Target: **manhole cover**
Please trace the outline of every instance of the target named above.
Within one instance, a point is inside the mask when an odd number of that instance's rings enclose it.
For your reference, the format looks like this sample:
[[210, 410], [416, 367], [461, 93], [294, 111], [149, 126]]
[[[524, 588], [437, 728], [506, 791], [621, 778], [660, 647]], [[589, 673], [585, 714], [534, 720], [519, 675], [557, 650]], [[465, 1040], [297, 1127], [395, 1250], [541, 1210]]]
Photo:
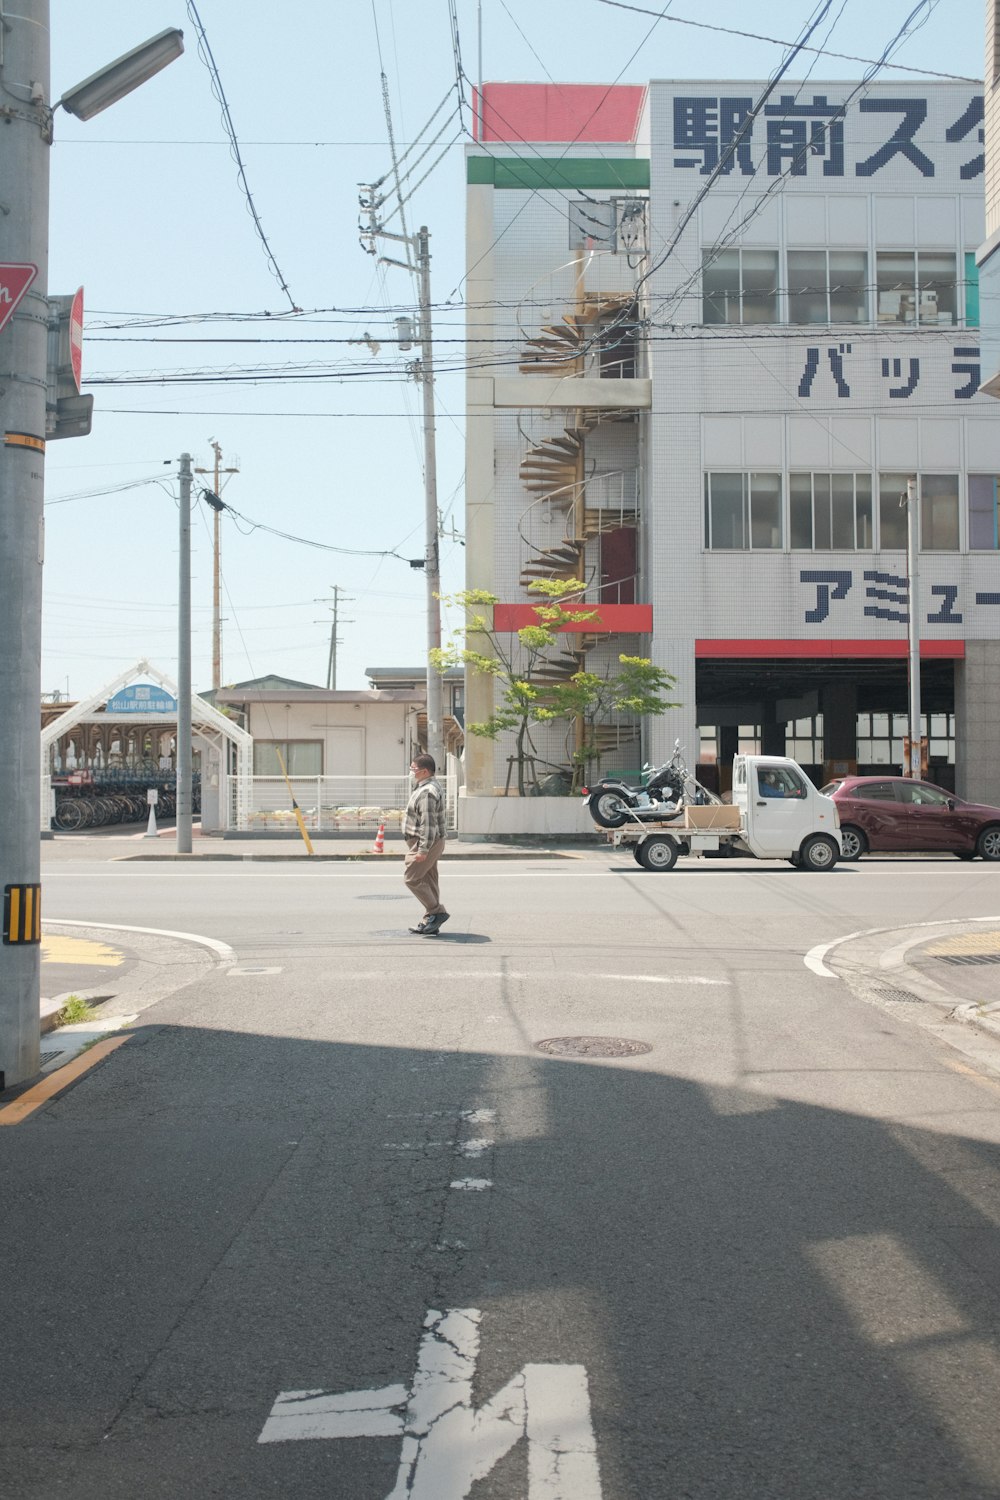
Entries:
[[955, 965], [979, 965], [1000, 964], [1000, 953], [991, 953], [987, 954], [954, 954], [946, 955], [942, 954], [934, 955], [939, 962]]
[[553, 1055], [596, 1057], [624, 1057], [652, 1052], [652, 1045], [645, 1042], [620, 1037], [598, 1036], [551, 1037], [534, 1044], [538, 1049]]

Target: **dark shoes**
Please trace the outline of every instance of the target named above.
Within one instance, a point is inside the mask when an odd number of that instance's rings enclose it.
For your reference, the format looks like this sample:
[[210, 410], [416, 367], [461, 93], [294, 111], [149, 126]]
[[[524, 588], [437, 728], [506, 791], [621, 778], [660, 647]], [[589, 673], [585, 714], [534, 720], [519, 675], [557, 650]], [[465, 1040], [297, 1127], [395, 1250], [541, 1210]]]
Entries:
[[415, 925], [408, 928], [410, 933], [422, 935], [425, 931], [426, 925], [428, 918], [425, 918]]
[[437, 936], [442, 926], [449, 918], [449, 914], [445, 912], [432, 914], [425, 918], [418, 930], [425, 936]]

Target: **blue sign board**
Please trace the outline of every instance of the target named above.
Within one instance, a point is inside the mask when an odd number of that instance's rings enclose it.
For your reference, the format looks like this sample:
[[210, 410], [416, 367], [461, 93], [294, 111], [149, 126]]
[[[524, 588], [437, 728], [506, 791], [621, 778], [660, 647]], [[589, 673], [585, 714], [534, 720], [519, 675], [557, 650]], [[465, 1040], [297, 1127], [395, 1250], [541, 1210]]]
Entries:
[[148, 684], [134, 684], [119, 692], [107, 702], [105, 711], [108, 715], [177, 713], [177, 700], [161, 688]]

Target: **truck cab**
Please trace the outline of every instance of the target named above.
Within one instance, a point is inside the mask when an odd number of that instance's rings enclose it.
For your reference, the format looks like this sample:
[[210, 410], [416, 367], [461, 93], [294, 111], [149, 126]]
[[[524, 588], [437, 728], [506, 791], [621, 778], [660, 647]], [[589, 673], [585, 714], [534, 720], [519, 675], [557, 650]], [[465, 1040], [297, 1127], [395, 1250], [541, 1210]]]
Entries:
[[741, 810], [741, 841], [754, 856], [763, 859], [782, 858], [805, 864], [808, 868], [825, 868], [836, 862], [841, 853], [838, 812], [833, 799], [819, 792], [795, 761], [787, 757], [743, 755], [733, 761], [732, 804]]

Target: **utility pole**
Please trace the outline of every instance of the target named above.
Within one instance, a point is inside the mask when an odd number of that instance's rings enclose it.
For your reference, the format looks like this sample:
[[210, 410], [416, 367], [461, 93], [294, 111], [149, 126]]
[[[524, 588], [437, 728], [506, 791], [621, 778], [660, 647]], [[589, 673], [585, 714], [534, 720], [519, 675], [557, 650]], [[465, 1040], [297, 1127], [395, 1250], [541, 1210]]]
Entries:
[[149, 79], [183, 51], [183, 32], [170, 28], [101, 69], [65, 93], [55, 106], [50, 99], [49, 0], [20, 0], [16, 7], [0, 7], [0, 89], [3, 145], [0, 158], [0, 636], [0, 761], [6, 781], [0, 824], [0, 889], [4, 898], [0, 950], [0, 1091], [35, 1077], [39, 1069], [40, 916], [40, 719], [44, 458], [47, 437], [65, 437], [89, 431], [90, 397], [77, 398], [75, 422], [59, 423], [58, 369], [54, 376], [54, 423], [47, 425], [49, 303], [47, 299], [49, 231], [49, 150], [53, 137], [53, 112], [58, 105], [86, 121]]
[[[427, 750], [433, 757], [439, 772], [444, 772], [443, 703], [443, 679], [431, 661], [431, 653], [441, 648], [440, 579], [440, 562], [436, 470], [436, 439], [432, 334], [429, 230], [423, 225], [414, 236], [393, 233], [383, 228], [376, 217], [385, 198], [378, 198], [376, 186], [371, 186], [359, 201], [368, 214], [368, 225], [362, 229], [362, 246], [382, 262], [413, 272], [413, 264], [377, 254], [376, 239], [387, 239], [405, 244], [415, 257], [419, 291], [419, 328], [420, 358], [410, 363], [408, 371], [421, 387], [423, 400], [425, 511], [425, 571], [427, 606], [427, 663], [426, 686], [427, 720]], [[400, 329], [400, 348], [410, 347]]]
[[343, 595], [339, 585], [331, 585], [333, 592], [333, 601], [319, 600], [315, 602], [330, 602], [332, 607], [331, 629], [326, 686], [328, 690], [335, 690], [337, 685], [337, 646], [342, 643], [338, 635], [339, 624], [356, 623], [349, 620], [345, 621], [339, 619], [339, 605], [343, 602], [355, 602], [353, 598]]
[[917, 483], [915, 477], [907, 480], [906, 498], [901, 501], [907, 511], [908, 626], [909, 746], [909, 763], [905, 769], [906, 774], [916, 780], [922, 777], [922, 723], [920, 667], [919, 544], [919, 525]]
[[238, 465], [225, 468], [221, 467], [222, 455], [221, 445], [213, 438], [209, 442], [215, 453], [213, 471], [196, 467], [193, 472], [197, 474], [213, 473], [213, 490], [211, 494], [204, 492], [204, 497], [213, 511], [213, 624], [212, 647], [212, 687], [217, 692], [221, 686], [221, 602], [220, 591], [221, 569], [221, 514], [224, 507], [221, 497], [221, 474], [233, 475], [240, 472]]
[[191, 491], [192, 481], [191, 454], [184, 452], [180, 458], [178, 642], [178, 703], [176, 792], [177, 796], [176, 827], [176, 852], [190, 854], [192, 850], [192, 730], [191, 707]]
[[0, 636], [0, 760], [6, 782], [0, 821], [0, 890], [3, 896], [3, 942], [0, 948], [0, 1089], [32, 1078], [39, 1068], [40, 922], [40, 668], [42, 605], [42, 533], [47, 373], [48, 311], [47, 296], [49, 145], [50, 141], [48, 0], [27, 0], [14, 8], [19, 14], [0, 17], [0, 81], [4, 85], [3, 143], [0, 164], [0, 319], [14, 301], [7, 284], [11, 267], [37, 268], [31, 284], [0, 334]]

